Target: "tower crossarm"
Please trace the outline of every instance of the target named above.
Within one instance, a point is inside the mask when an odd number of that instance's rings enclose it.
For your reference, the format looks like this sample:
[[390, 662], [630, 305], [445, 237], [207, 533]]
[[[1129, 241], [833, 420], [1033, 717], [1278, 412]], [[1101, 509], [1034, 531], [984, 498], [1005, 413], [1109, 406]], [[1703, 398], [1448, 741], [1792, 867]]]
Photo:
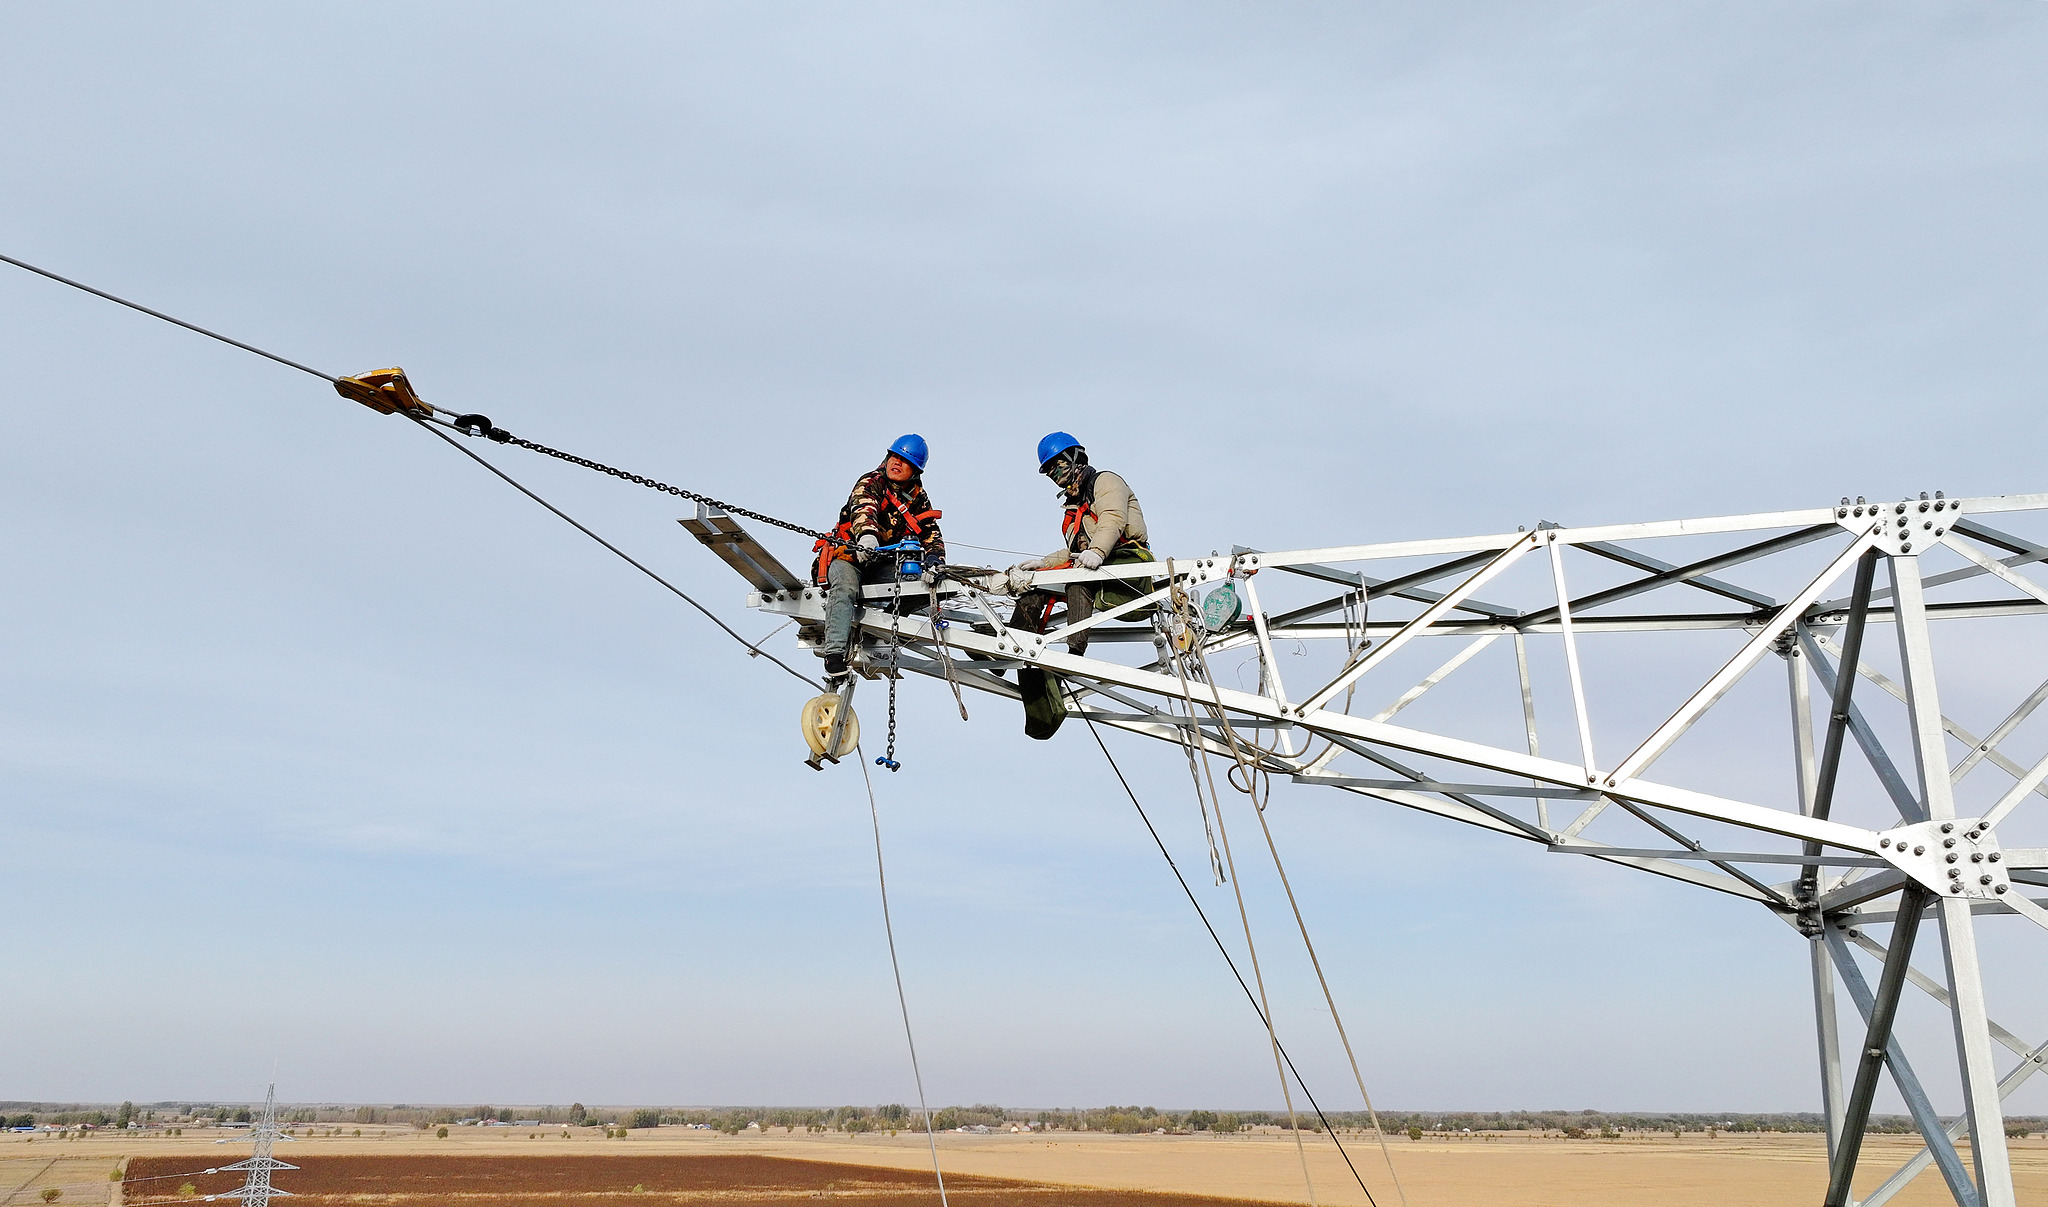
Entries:
[[[1240, 785], [1261, 774], [1431, 814], [1507, 838], [1751, 900], [1791, 923], [1809, 942], [1835, 1187], [1849, 1186], [1877, 1066], [1859, 1067], [1853, 1092], [1845, 1085], [1834, 990], [1844, 985], [1862, 1018], [1850, 1020], [1906, 1097], [1958, 1204], [2014, 1207], [1999, 1101], [2025, 1074], [1998, 1075], [1991, 1056], [2019, 1042], [1988, 1023], [1973, 920], [2021, 918], [2046, 930], [2048, 761], [2014, 756], [2026, 722], [2048, 698], [2043, 669], [2028, 656], [2048, 634], [2018, 635], [2048, 615], [2048, 493], [1953, 499], [1933, 495], [1743, 515], [1573, 527], [1542, 522], [1513, 532], [1221, 555], [1035, 574], [1031, 587], [1055, 596], [1120, 578], [1138, 597], [1080, 620], [1016, 624], [1004, 574], [866, 587], [856, 669], [949, 678], [960, 690], [1018, 699], [1024, 669], [1060, 684], [1068, 715], [1241, 764]], [[1951, 980], [1936, 996], [1954, 1016], [1963, 1124], [1942, 1123], [1890, 1029], [1899, 986], [1927, 979], [1889, 957], [1873, 990], [1845, 928], [1937, 926]], [[813, 647], [826, 607], [821, 588], [784, 585], [748, 596], [750, 607], [797, 620]], [[1936, 683], [1935, 628], [1945, 657], [1969, 662], [1944, 699]], [[1786, 700], [1761, 683], [1766, 662], [1784, 667], [1792, 726], [1785, 742]]]

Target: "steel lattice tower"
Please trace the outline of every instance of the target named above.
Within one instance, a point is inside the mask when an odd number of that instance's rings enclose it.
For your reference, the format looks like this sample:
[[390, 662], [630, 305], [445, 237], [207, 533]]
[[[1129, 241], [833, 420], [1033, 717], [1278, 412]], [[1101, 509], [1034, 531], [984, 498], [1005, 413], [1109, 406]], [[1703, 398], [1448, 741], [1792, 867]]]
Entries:
[[215, 1197], [237, 1198], [250, 1207], [266, 1207], [275, 1197], [291, 1197], [290, 1193], [271, 1186], [272, 1171], [300, 1168], [273, 1158], [272, 1154], [275, 1143], [283, 1137], [277, 1124], [274, 1082], [268, 1088], [263, 1112], [251, 1134], [256, 1146], [252, 1158], [220, 1168], [224, 1171], [235, 1170], [248, 1171], [243, 1187]]
[[[1280, 552], [1254, 551], [1033, 574], [1033, 590], [1122, 578], [1139, 598], [1046, 631], [1015, 623], [1002, 574], [866, 587], [857, 668], [869, 677], [909, 671], [1016, 700], [1024, 672], [1051, 674], [1066, 691], [1066, 717], [1171, 742], [1259, 774], [1432, 814], [1555, 854], [1587, 858], [1752, 902], [1774, 915], [1808, 956], [1830, 1170], [1829, 1207], [1847, 1205], [1878, 1080], [1890, 1077], [1925, 1146], [1855, 1202], [1878, 1207], [1932, 1165], [1959, 1207], [2015, 1207], [2001, 1100], [2048, 1066], [2048, 1045], [1989, 1017], [1979, 923], [2048, 925], [2047, 757], [2026, 766], [2007, 751], [2048, 695], [2048, 586], [2035, 576], [2048, 560], [2048, 493], [1954, 499], [1935, 495], [1757, 514], [1579, 527], [1543, 523], [1512, 532]], [[801, 644], [817, 644], [826, 592], [795, 577], [726, 515], [705, 508], [683, 525], [750, 582], [749, 607], [798, 620]], [[1961, 1112], [1941, 1116], [1893, 1025], [1909, 985], [1929, 997], [1954, 1036], [1951, 1051], [1918, 1054], [1961, 1084]], [[1255, 689], [1215, 680], [1207, 659], [1232, 652], [1258, 675]], [[1915, 966], [1914, 940], [1927, 922], [1938, 935], [1939, 965]], [[1427, 722], [1393, 720], [1434, 690]], [[1228, 586], [1243, 610], [1198, 606]], [[1752, 671], [1773, 658], [1785, 668], [1778, 688]], [[1092, 644], [1079, 656], [1064, 643], [1086, 628]], [[1321, 657], [1275, 659], [1280, 644]], [[1937, 690], [1937, 631], [1948, 680]], [[1539, 738], [1539, 702], [1554, 731]]]

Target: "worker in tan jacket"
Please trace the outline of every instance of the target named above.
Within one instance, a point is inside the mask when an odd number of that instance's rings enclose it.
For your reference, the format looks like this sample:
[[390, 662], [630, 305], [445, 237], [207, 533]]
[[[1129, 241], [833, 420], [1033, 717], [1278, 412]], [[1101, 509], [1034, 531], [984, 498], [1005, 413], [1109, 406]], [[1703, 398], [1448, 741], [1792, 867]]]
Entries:
[[[1021, 594], [1011, 625], [1042, 633], [1057, 599], [1050, 590], [1028, 590], [1032, 571], [1069, 568], [1095, 570], [1105, 565], [1153, 561], [1145, 521], [1136, 497], [1122, 476], [1089, 465], [1085, 448], [1070, 434], [1055, 431], [1039, 442], [1040, 471], [1052, 479], [1064, 494], [1065, 512], [1061, 527], [1066, 544], [1060, 551], [1011, 567], [1008, 576], [1012, 590]], [[1099, 604], [1105, 608], [1118, 606], [1140, 594], [1116, 583], [1071, 583], [1064, 588], [1068, 625], [1087, 619]], [[1086, 650], [1089, 634], [1083, 631], [1068, 642], [1070, 652], [1079, 655]]]
[[[1137, 499], [1121, 476], [1090, 466], [1085, 450], [1071, 434], [1056, 431], [1041, 439], [1038, 449], [1040, 470], [1059, 486], [1064, 496], [1063, 549], [1013, 566], [1007, 571], [1007, 586], [1019, 598], [1010, 626], [1043, 633], [1060, 598], [1051, 590], [1030, 588], [1035, 571], [1070, 568], [1096, 570], [1104, 566], [1153, 561], [1146, 524]], [[1025, 712], [1025, 734], [1036, 739], [1050, 739], [1064, 719], [1068, 704], [1057, 676], [1041, 668], [1025, 666], [1018, 670], [1018, 684]], [[1098, 606], [1106, 610], [1128, 602], [1152, 589], [1149, 581], [1135, 587], [1121, 580], [1070, 583], [1065, 586], [1066, 622], [1071, 625], [1090, 618]], [[1092, 629], [1067, 639], [1068, 650], [1077, 657], [1085, 652]], [[1148, 619], [1150, 607], [1136, 610], [1128, 619]]]

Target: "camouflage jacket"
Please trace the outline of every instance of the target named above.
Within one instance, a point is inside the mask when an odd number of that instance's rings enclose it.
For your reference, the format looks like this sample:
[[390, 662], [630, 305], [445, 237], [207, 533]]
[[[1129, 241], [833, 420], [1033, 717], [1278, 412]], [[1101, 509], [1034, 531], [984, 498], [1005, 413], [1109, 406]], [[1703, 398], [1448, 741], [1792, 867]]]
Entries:
[[858, 540], [863, 534], [874, 533], [880, 545], [889, 545], [913, 535], [922, 543], [927, 561], [944, 562], [946, 548], [938, 525], [940, 513], [934, 509], [919, 476], [901, 484], [890, 482], [880, 467], [862, 476], [853, 487], [838, 519], [848, 539]]

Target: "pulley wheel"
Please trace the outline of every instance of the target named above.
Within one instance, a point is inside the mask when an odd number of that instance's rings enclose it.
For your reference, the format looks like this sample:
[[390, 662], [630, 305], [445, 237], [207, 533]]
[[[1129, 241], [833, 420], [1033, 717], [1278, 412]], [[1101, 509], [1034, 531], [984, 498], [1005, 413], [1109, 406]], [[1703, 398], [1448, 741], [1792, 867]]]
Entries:
[[[812, 698], [802, 708], [800, 724], [804, 739], [813, 755], [841, 758], [851, 753], [858, 745], [860, 734], [857, 714], [848, 706], [843, 705], [838, 693], [828, 693]], [[837, 748], [827, 751], [833, 726], [841, 707], [847, 707], [847, 715]]]

